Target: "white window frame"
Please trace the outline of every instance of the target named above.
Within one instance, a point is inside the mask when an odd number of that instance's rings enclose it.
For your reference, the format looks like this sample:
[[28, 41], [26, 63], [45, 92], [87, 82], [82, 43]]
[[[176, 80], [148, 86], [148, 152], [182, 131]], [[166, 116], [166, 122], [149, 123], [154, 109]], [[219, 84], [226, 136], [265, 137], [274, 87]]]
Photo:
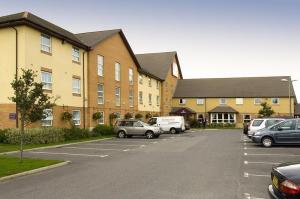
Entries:
[[149, 105], [152, 105], [152, 94], [148, 94], [148, 99]]
[[[97, 103], [100, 104], [104, 104], [104, 98], [105, 100], [104, 95], [104, 84], [100, 83], [98, 84], [97, 85]], [[102, 86], [102, 90], [98, 88], [101, 88]]]
[[121, 88], [120, 87], [116, 87], [115, 90], [115, 106], [121, 106]]
[[[74, 78], [73, 76], [72, 81], [72, 93], [75, 94], [81, 94], [81, 80], [78, 78]], [[74, 83], [77, 82], [76, 84]], [[77, 84], [78, 83], [80, 84]]]
[[129, 85], [133, 85], [134, 83], [134, 78], [133, 69], [131, 68], [129, 68], [129, 73], [128, 71], [129, 75]]
[[[235, 124], [236, 122], [236, 114], [234, 113], [212, 113], [210, 114], [211, 122], [212, 123], [224, 123], [222, 124], [226, 123]], [[233, 122], [231, 122], [230, 115], [233, 115]], [[216, 122], [213, 122], [213, 117], [216, 116]], [[219, 115], [222, 115], [221, 119], [220, 117], [219, 119]], [[225, 119], [225, 115], [227, 115], [227, 119]]]
[[121, 77], [121, 67], [120, 63], [116, 62], [115, 65], [115, 79], [116, 81], [120, 81]]
[[139, 104], [143, 104], [143, 92], [141, 91], [139, 91]]
[[100, 55], [97, 55], [97, 72], [98, 76], [99, 76], [103, 77], [104, 71], [104, 57]]
[[[225, 98], [219, 98], [219, 104], [222, 105], [226, 105], [227, 103], [227, 99]], [[222, 101], [223, 99], [224, 101], [225, 102]]]
[[143, 82], [143, 75], [141, 74], [139, 74], [139, 84], [141, 84], [142, 86]]
[[196, 101], [197, 105], [203, 105], [204, 103], [204, 98], [198, 98]]
[[245, 123], [245, 116], [250, 116], [248, 120], [247, 118], [248, 122], [248, 124], [251, 120], [251, 114], [244, 114], [243, 117], [243, 123]]
[[[262, 98], [254, 98], [254, 103], [255, 105], [259, 105], [263, 102]], [[258, 104], [256, 100], [259, 100], [260, 102]]]
[[[273, 98], [271, 98], [271, 101], [273, 105], [279, 105], [280, 103], [280, 99], [277, 97]], [[273, 100], [274, 100], [277, 99], [277, 103], [274, 103]]]
[[134, 94], [133, 89], [130, 89], [129, 92], [129, 106], [132, 107], [134, 106]]
[[98, 119], [98, 124], [104, 124], [105, 122], [104, 115], [104, 111], [98, 111], [102, 114], [102, 118], [100, 119]]
[[244, 103], [244, 99], [242, 98], [236, 98], [236, 105], [243, 105]]
[[41, 72], [41, 81], [43, 84], [43, 89], [46, 90], [52, 90], [52, 72], [42, 71]]
[[179, 101], [180, 106], [181, 105], [185, 105], [186, 103], [186, 99], [184, 98], [180, 98]]
[[[72, 121], [75, 126], [79, 126], [81, 123], [81, 111], [79, 110], [73, 110], [72, 113]], [[74, 116], [75, 114], [73, 113], [79, 113], [79, 118], [75, 118]]]
[[[52, 40], [51, 36], [50, 36], [46, 34], [41, 34], [41, 51], [49, 53], [53, 52], [52, 51]], [[44, 38], [49, 40], [49, 44], [43, 43], [44, 40], [42, 39]]]
[[76, 62], [80, 62], [80, 52], [79, 48], [75, 47], [72, 47], [72, 60]]
[[[47, 113], [47, 117], [41, 120], [41, 126], [46, 127], [54, 126], [53, 125], [53, 110], [51, 109], [46, 109], [42, 112], [45, 112], [46, 115]], [[48, 120], [49, 122], [49, 123], [47, 122]]]

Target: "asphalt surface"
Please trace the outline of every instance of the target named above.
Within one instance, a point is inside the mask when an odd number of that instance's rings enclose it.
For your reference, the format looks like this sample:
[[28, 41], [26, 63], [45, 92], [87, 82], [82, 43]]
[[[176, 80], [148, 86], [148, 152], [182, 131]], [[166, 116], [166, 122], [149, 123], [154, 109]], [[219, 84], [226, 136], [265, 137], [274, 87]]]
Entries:
[[[270, 182], [269, 175], [272, 164], [289, 160], [300, 159], [300, 148], [294, 147], [290, 148], [280, 147], [266, 149], [251, 143], [242, 135], [241, 130], [209, 130], [205, 131], [191, 131], [185, 134], [173, 135], [163, 135], [158, 139], [147, 140], [143, 138], [117, 139], [74, 145], [52, 149], [36, 150], [25, 154], [26, 156], [52, 159], [71, 160], [72, 164], [32, 175], [14, 179], [0, 183], [0, 198], [7, 199], [86, 199], [188, 199], [231, 199], [240, 198], [245, 199], [268, 198], [267, 187]], [[293, 154], [296, 156], [285, 156], [281, 154]], [[269, 164], [258, 163], [264, 162]]]

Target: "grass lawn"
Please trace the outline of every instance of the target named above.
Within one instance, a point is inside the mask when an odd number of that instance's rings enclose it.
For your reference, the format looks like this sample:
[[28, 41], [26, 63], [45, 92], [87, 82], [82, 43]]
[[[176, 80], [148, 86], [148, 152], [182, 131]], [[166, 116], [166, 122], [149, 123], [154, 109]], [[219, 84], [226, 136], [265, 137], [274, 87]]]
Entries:
[[[101, 136], [88, 138], [76, 140], [71, 140], [63, 142], [58, 143], [44, 144], [29, 144], [24, 146], [24, 149], [30, 149], [35, 148], [48, 146], [52, 146], [56, 145], [72, 143], [84, 141], [95, 140], [105, 138], [110, 138], [115, 136], [113, 135], [108, 135], [106, 136]], [[0, 143], [0, 153], [4, 152], [15, 151], [19, 150], [20, 149], [20, 145], [8, 144], [6, 144]]]
[[6, 156], [4, 155], [0, 155], [0, 177], [8, 176], [11, 175], [39, 168], [55, 164], [62, 162], [63, 161], [53, 160], [46, 160], [36, 159], [24, 158], [22, 163], [20, 163], [19, 158]]

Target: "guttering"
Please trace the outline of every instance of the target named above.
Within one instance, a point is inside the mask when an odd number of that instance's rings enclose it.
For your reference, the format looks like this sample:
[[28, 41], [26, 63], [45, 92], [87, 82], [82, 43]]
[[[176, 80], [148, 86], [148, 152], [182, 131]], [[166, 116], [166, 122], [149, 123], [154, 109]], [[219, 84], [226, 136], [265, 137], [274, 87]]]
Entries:
[[83, 64], [83, 126], [85, 130], [86, 127], [86, 111], [85, 100], [86, 102], [85, 93], [85, 52], [83, 52], [83, 62], [82, 60]]

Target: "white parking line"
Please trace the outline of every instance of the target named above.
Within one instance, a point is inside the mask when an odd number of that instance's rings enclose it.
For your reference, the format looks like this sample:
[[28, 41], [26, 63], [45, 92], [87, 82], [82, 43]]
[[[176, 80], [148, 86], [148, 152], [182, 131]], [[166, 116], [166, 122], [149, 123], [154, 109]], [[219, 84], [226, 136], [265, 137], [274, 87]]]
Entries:
[[269, 162], [254, 162], [244, 161], [245, 166], [246, 165], [251, 164], [265, 164], [272, 165], [279, 164], [281, 163]]
[[250, 196], [252, 195], [248, 193], [244, 193], [245, 199], [263, 199], [265, 198], [260, 198], [252, 196]]
[[[150, 143], [150, 144], [155, 142], [140, 141], [128, 140], [116, 140], [114, 141], [108, 141], [102, 142], [103, 143], [113, 144], [114, 143], [140, 143], [145, 144]], [[101, 144], [102, 143], [101, 142], [98, 143]]]
[[112, 149], [98, 148], [92, 148], [78, 147], [64, 147], [62, 148], [73, 149], [88, 150], [104, 151], [123, 151], [119, 149]]
[[270, 177], [270, 175], [258, 174], [252, 174], [245, 172], [244, 173], [244, 177], [248, 178], [249, 177]]
[[244, 153], [244, 156], [283, 156], [296, 157], [300, 157], [300, 155], [292, 154], [259, 154], [261, 153], [256, 154]]
[[106, 144], [94, 143], [90, 143], [85, 145], [89, 145], [93, 146], [91, 145], [98, 146], [98, 145], [101, 146], [128, 146], [137, 147], [146, 146], [144, 145], [132, 145], [118, 144]]
[[81, 154], [67, 153], [51, 152], [43, 152], [31, 151], [27, 153], [42, 154], [57, 155], [63, 155], [76, 156], [91, 157], [97, 157], [104, 158], [109, 156], [107, 155], [101, 155], [85, 154]]

